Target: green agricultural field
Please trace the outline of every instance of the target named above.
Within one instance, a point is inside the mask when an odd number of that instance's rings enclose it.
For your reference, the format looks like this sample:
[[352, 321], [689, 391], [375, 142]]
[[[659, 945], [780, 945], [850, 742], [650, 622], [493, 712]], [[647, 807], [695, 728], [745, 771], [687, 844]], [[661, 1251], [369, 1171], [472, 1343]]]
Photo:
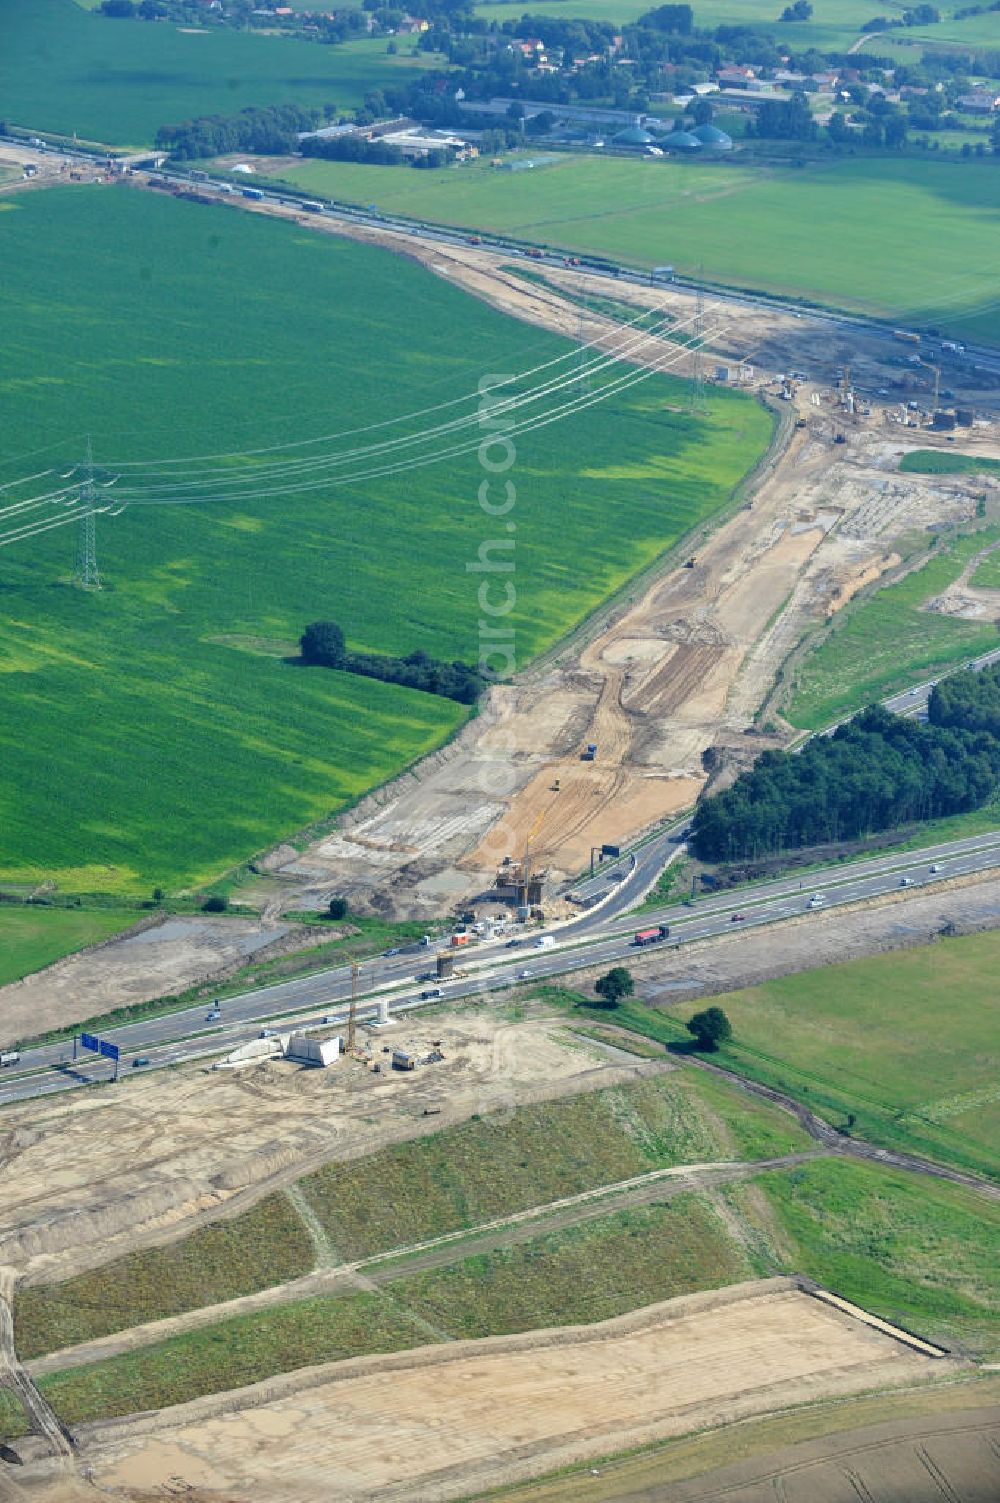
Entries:
[[662, 1204], [623, 1211], [570, 1228], [541, 1235], [525, 1244], [471, 1257], [449, 1267], [396, 1280], [389, 1288], [402, 1308], [453, 1338], [470, 1339], [560, 1325], [587, 1324], [608, 1319], [659, 1301], [752, 1278], [762, 1271], [730, 1235], [719, 1214], [698, 1196], [686, 1193]]
[[900, 471], [904, 473], [936, 474], [977, 473], [1000, 473], [1000, 461], [986, 456], [974, 455], [952, 451], [930, 450], [915, 450], [904, 455], [899, 464]]
[[[307, 621], [335, 617], [355, 649], [477, 660], [479, 650], [478, 553], [500, 527], [476, 502], [484, 474], [473, 452], [442, 465], [279, 496], [272, 500], [212, 501], [214, 477], [196, 484], [207, 505], [136, 506], [96, 523], [103, 591], [73, 588], [74, 527], [4, 550], [0, 664], [8, 690], [0, 742], [0, 816], [4, 824], [3, 879], [51, 878], [69, 889], [136, 892], [201, 885], [271, 841], [337, 809], [448, 737], [468, 712], [442, 697], [285, 661]], [[222, 205], [203, 207], [122, 186], [54, 189], [6, 200], [0, 218], [6, 363], [0, 479], [78, 461], [89, 433], [102, 466], [255, 449], [335, 435], [328, 450], [372, 441], [371, 425], [426, 408], [475, 416], [479, 378], [569, 356], [569, 345], [494, 312], [403, 259]], [[656, 377], [584, 413], [517, 439], [516, 606], [509, 614], [518, 665], [552, 643], [631, 576], [721, 507], [770, 439], [771, 417], [750, 399], [716, 392], [706, 416], [689, 414], [683, 385]], [[99, 247], [100, 254], [74, 254], [68, 282], [68, 245]]]
[[39, 1388], [68, 1425], [184, 1402], [308, 1365], [462, 1338], [606, 1319], [656, 1301], [749, 1278], [760, 1270], [731, 1237], [719, 1215], [695, 1195], [685, 1194], [662, 1205], [623, 1212], [534, 1238], [526, 1244], [465, 1260], [445, 1269], [393, 1279], [381, 1293], [318, 1297], [237, 1317], [112, 1358], [40, 1378]]
[[3, 905], [0, 909], [0, 986], [37, 971], [66, 955], [85, 948], [121, 931], [136, 920], [135, 911], [54, 909], [35, 906]]
[[837, 1123], [853, 1112], [859, 1136], [1000, 1177], [1000, 1056], [995, 1017], [996, 979], [1000, 965], [1000, 932], [991, 932], [783, 977], [718, 999], [732, 1022], [735, 1040], [720, 1056], [721, 1062], [786, 1091]]
[[232, 113], [244, 107], [291, 103], [320, 107], [332, 103], [338, 111], [355, 109], [370, 90], [409, 83], [422, 69], [441, 62], [425, 53], [418, 58], [386, 55], [386, 42], [366, 38], [339, 46], [241, 32], [232, 28], [184, 29], [172, 25], [116, 20], [89, 13], [70, 0], [0, 0], [0, 96], [4, 117], [23, 126], [113, 144], [143, 145], [152, 142], [158, 127], [198, 115]]
[[384, 1295], [363, 1293], [338, 1297], [315, 1298], [238, 1317], [177, 1336], [127, 1354], [40, 1378], [38, 1386], [66, 1424], [73, 1426], [94, 1420], [178, 1404], [208, 1394], [246, 1385], [305, 1366], [426, 1345], [435, 1338]]
[[974, 588], [1000, 589], [1000, 553], [993, 552], [982, 560], [972, 575], [970, 581]]
[[178, 1242], [130, 1254], [61, 1283], [24, 1287], [17, 1295], [14, 1308], [17, 1348], [23, 1359], [209, 1304], [233, 1299], [309, 1273], [315, 1260], [312, 1242], [289, 1198], [274, 1193], [237, 1217], [209, 1224]]
[[[889, 157], [812, 162], [800, 168], [565, 155], [553, 166], [513, 173], [496, 170], [486, 161], [425, 174], [409, 169], [311, 161], [284, 174], [309, 191], [442, 222], [510, 234], [577, 252], [608, 255], [645, 266], [670, 262], [683, 271], [727, 284], [807, 298], [876, 316], [938, 326], [987, 338], [1000, 336], [1000, 317], [993, 294], [994, 270], [1000, 251], [1000, 176], [990, 162], [942, 162]], [[958, 269], [950, 250], [958, 238], [963, 247]]]
[[896, 582], [845, 608], [831, 623], [820, 643], [799, 668], [793, 696], [786, 712], [792, 724], [809, 730], [819, 729], [917, 679], [930, 675], [998, 646], [996, 625], [945, 616], [924, 610], [924, 606], [958, 578], [969, 559], [1000, 536], [996, 528], [987, 528], [940, 546], [923, 565]]
[[[923, 27], [907, 28], [901, 37], [910, 39], [918, 50], [928, 49], [949, 51], [964, 48], [991, 50], [1000, 47], [1000, 13], [987, 10], [985, 14], [956, 19], [950, 8], [942, 11], [942, 22]], [[956, 10], [964, 7], [954, 6]]]
[[0, 1442], [15, 1440], [28, 1432], [29, 1427], [27, 1416], [19, 1400], [10, 1390], [0, 1386]]
[[[996, 1277], [996, 1252], [1000, 1235], [1000, 1206], [973, 1192], [900, 1172], [848, 1161], [825, 1160], [759, 1177], [754, 1183], [768, 1201], [780, 1224], [783, 1263], [874, 1313], [931, 1340], [982, 1359], [995, 1359], [1000, 1351], [1000, 1292]], [[752, 1216], [749, 1200], [737, 1190], [729, 1195]]]
[[[846, 49], [859, 34], [862, 24], [874, 14], [870, 0], [813, 0], [813, 16], [808, 23], [781, 23], [778, 19], [785, 5], [771, 0], [693, 0], [695, 26], [705, 28], [734, 24], [762, 25], [780, 42], [800, 50], [808, 47]], [[508, 0], [504, 3], [476, 4], [476, 16], [502, 23], [525, 14], [583, 18], [620, 24], [628, 23], [654, 7], [653, 0]], [[886, 0], [879, 13], [890, 15], [905, 8], [898, 0]]]
[[759, 1109], [732, 1090], [684, 1071], [641, 1084], [518, 1109], [508, 1118], [487, 1118], [384, 1151], [368, 1161], [368, 1172], [360, 1178], [350, 1164], [333, 1163], [300, 1183], [305, 1195], [342, 1259], [350, 1260], [408, 1244], [632, 1177], [655, 1168], [718, 1159], [759, 1159], [808, 1147], [808, 1140], [789, 1116], [769, 1108]]

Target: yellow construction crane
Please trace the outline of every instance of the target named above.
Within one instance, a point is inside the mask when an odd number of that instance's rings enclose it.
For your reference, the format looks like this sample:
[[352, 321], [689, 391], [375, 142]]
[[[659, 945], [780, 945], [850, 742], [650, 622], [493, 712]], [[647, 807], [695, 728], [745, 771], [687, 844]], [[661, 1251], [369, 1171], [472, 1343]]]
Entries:
[[920, 359], [919, 363], [921, 367], [933, 372], [934, 376], [933, 409], [937, 410], [939, 403], [940, 380], [941, 376], [940, 367], [931, 362]]
[[523, 901], [526, 906], [529, 900], [528, 896], [531, 870], [531, 845], [544, 819], [546, 811], [543, 809], [537, 816], [530, 829], [525, 839], [524, 856], [522, 869], [523, 889]]
[[346, 1052], [349, 1056], [354, 1053], [356, 1038], [356, 1017], [358, 982], [360, 971], [360, 966], [358, 962], [351, 962], [351, 995], [346, 1046]]

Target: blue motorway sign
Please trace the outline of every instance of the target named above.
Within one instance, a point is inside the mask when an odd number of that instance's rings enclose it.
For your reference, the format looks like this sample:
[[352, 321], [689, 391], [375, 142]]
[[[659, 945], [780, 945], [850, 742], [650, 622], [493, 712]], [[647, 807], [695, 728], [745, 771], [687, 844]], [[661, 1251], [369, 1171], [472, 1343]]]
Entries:
[[101, 1052], [101, 1042], [97, 1036], [85, 1032], [81, 1034], [81, 1043], [84, 1048], [97, 1052]]
[[103, 1056], [113, 1060], [118, 1060], [120, 1055], [120, 1049], [117, 1045], [107, 1041], [99, 1040], [99, 1052]]

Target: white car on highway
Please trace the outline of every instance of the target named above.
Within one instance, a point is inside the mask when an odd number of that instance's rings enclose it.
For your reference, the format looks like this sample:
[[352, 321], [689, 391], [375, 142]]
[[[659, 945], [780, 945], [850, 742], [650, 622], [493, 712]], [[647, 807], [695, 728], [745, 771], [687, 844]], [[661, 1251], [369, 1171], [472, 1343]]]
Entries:
[[822, 894], [818, 893], [814, 893], [810, 898], [807, 906], [814, 909], [824, 905], [824, 898]]

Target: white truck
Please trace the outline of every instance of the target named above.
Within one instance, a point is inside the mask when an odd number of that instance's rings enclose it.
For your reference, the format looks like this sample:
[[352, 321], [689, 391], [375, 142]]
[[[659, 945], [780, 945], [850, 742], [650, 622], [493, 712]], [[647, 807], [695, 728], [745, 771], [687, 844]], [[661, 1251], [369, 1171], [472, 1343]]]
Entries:
[[534, 947], [540, 949], [545, 949], [554, 947], [555, 941], [553, 935], [544, 935], [537, 937], [534, 941]]
[[0, 1051], [0, 1067], [6, 1067], [15, 1065], [20, 1061], [21, 1057], [20, 1053], [16, 1050]]

